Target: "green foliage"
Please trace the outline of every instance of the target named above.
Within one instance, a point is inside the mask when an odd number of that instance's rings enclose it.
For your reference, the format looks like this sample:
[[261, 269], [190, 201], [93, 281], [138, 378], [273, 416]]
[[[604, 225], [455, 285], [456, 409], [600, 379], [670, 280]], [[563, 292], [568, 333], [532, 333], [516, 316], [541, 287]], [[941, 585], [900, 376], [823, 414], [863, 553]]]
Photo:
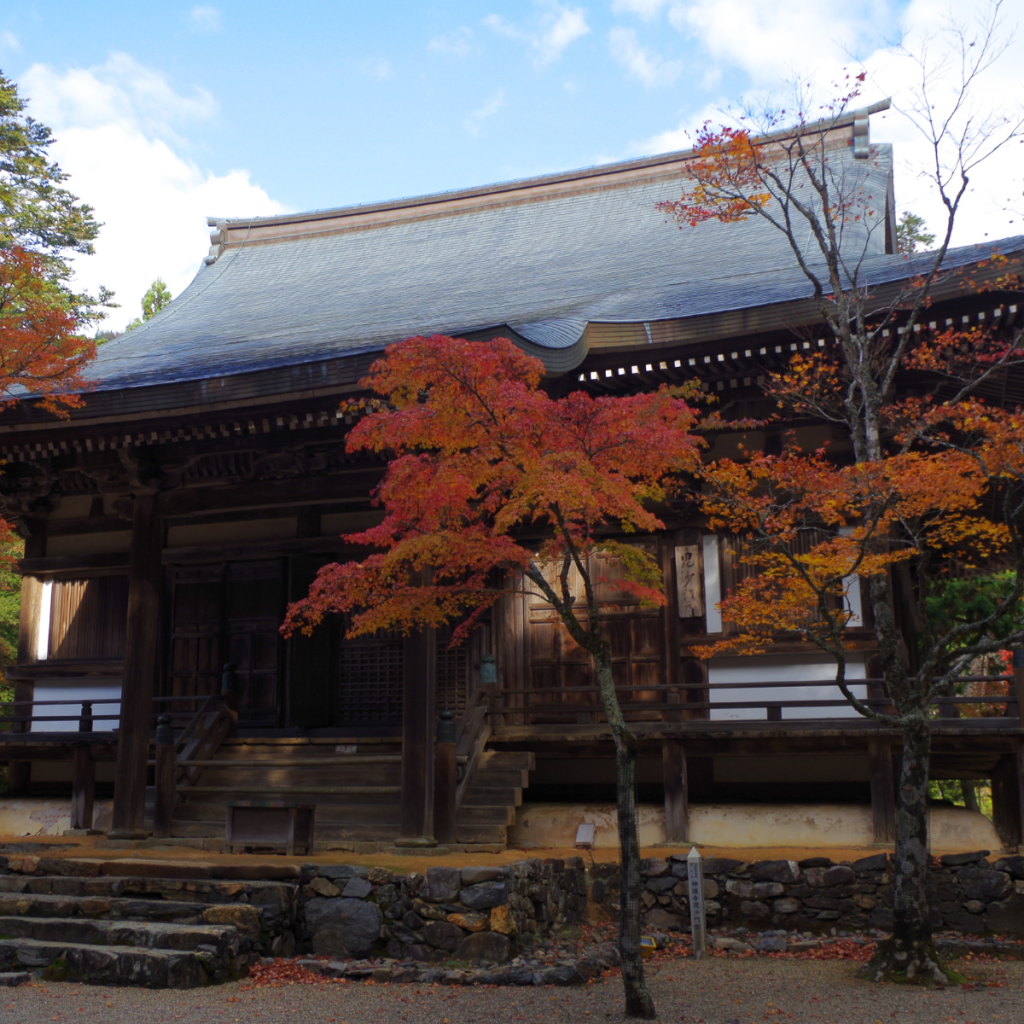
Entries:
[[[924, 603], [926, 615], [937, 636], [957, 625], [985, 621], [1013, 591], [1015, 573], [1007, 572], [949, 579], [927, 596]], [[1019, 630], [1024, 619], [1024, 598], [1013, 608], [998, 619], [990, 631], [993, 639], [999, 640]]]
[[93, 215], [93, 208], [79, 201], [64, 185], [69, 176], [47, 156], [53, 139], [50, 129], [26, 114], [26, 101], [19, 96], [16, 84], [0, 72], [0, 247], [20, 246], [45, 258], [48, 283], [62, 305], [84, 321], [95, 321], [104, 317], [103, 306], [111, 306], [112, 293], [103, 288], [98, 296], [74, 292], [70, 286], [71, 272], [69, 257], [75, 254], [90, 254], [100, 227]]
[[896, 242], [897, 252], [909, 254], [917, 252], [919, 247], [926, 250], [935, 242], [935, 235], [926, 231], [924, 219], [910, 212], [904, 212], [897, 223], [896, 234]]
[[157, 277], [153, 282], [141, 300], [142, 318], [135, 318], [125, 327], [126, 332], [132, 330], [151, 318], [169, 304], [172, 298], [169, 288], [161, 277]]

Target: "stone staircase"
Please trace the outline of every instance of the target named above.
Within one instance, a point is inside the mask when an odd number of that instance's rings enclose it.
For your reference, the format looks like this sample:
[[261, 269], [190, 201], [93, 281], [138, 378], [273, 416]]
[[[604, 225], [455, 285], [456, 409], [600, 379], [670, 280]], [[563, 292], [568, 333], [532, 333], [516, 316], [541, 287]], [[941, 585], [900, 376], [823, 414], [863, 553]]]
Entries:
[[185, 877], [114, 876], [108, 872], [156, 869], [152, 862], [131, 863], [82, 859], [73, 861], [52, 860], [45, 875], [24, 871], [33, 865], [11, 860], [19, 870], [0, 875], [0, 984], [17, 984], [34, 975], [48, 979], [157, 988], [188, 989], [246, 975], [250, 964], [263, 955], [289, 955], [295, 946], [291, 923], [297, 885], [293, 883], [196, 878], [197, 869], [178, 869]]
[[507, 829], [515, 820], [516, 808], [521, 805], [523, 790], [529, 786], [529, 774], [535, 767], [535, 756], [532, 752], [483, 750], [473, 768], [466, 792], [456, 816], [456, 838], [458, 843], [507, 845]]

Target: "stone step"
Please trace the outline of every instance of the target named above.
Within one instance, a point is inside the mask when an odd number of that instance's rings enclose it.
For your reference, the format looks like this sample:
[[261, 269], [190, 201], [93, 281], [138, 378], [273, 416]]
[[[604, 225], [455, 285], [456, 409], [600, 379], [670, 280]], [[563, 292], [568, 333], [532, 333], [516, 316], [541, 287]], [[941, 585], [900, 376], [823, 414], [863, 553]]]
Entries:
[[31, 980], [31, 976], [28, 972], [22, 971], [5, 971], [0, 973], [0, 987], [15, 987], [28, 982]]
[[77, 878], [62, 876], [28, 876], [11, 874], [0, 877], [0, 892], [7, 894], [9, 900], [13, 894], [44, 895], [51, 894], [62, 898], [83, 897], [166, 900], [202, 906], [211, 905], [237, 904], [242, 897], [251, 907], [266, 908], [276, 913], [286, 912], [293, 902], [297, 887], [296, 883], [193, 878], [143, 877], [126, 875]]
[[235, 927], [228, 925], [185, 924], [161, 922], [113, 920], [89, 918], [65, 918], [0, 915], [0, 934], [9, 938], [30, 939], [49, 944], [65, 942], [80, 944], [191, 951], [206, 947], [225, 961], [233, 960], [239, 953], [239, 934]]
[[153, 988], [191, 989], [246, 972], [247, 968], [239, 963], [227, 964], [217, 963], [217, 957], [197, 952], [155, 949], [140, 949], [13, 938], [0, 940], [0, 971], [41, 970], [51, 980], [63, 980]]
[[[25, 892], [21, 894], [5, 893], [0, 895], [0, 915], [7, 916], [13, 915], [40, 918], [105, 918], [113, 920], [144, 920], [191, 924], [207, 923], [203, 915], [219, 905], [178, 900], [123, 897], [62, 895]], [[254, 917], [254, 925], [258, 927], [259, 911], [254, 907], [239, 904], [240, 914]], [[211, 917], [218, 917], [216, 909]]]

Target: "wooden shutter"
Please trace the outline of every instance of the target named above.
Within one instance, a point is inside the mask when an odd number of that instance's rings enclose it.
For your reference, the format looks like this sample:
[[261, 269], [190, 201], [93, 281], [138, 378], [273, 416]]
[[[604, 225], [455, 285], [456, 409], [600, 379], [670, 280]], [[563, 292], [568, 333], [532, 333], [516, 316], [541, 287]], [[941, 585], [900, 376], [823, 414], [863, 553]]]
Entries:
[[104, 576], [87, 579], [54, 581], [52, 588], [49, 648], [49, 658], [81, 660], [122, 658], [124, 653], [127, 606], [127, 576]]
[[234, 664], [240, 687], [239, 718], [250, 725], [277, 725], [279, 715], [281, 680], [280, 675], [282, 640], [279, 631], [284, 612], [284, 577], [282, 560], [229, 563], [226, 574], [226, 624], [228, 659]]

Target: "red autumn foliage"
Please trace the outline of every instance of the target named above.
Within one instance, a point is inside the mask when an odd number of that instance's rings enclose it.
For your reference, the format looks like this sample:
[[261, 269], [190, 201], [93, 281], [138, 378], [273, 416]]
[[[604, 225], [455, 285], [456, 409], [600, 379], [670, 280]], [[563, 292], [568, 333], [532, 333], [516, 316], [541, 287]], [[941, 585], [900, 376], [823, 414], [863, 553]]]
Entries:
[[95, 343], [77, 333], [78, 319], [61, 300], [60, 292], [48, 282], [45, 261], [39, 255], [17, 246], [0, 249], [0, 402], [7, 404], [30, 397], [37, 400], [44, 409], [61, 417], [67, 417], [66, 409], [83, 404], [78, 392], [89, 388], [84, 369], [95, 356]]
[[[627, 573], [617, 587], [652, 603], [664, 603], [660, 568], [635, 548], [604, 539], [603, 532], [650, 532], [663, 524], [649, 508], [664, 497], [667, 475], [698, 468], [700, 441], [690, 431], [698, 416], [677, 390], [663, 388], [652, 394], [596, 398], [579, 391], [555, 400], [540, 387], [544, 366], [504, 338], [485, 343], [436, 336], [412, 338], [390, 347], [362, 384], [388, 403], [363, 418], [348, 436], [348, 452], [373, 452], [392, 456], [374, 499], [387, 510], [381, 525], [346, 537], [351, 544], [378, 549], [364, 559], [322, 568], [307, 597], [291, 606], [283, 629], [310, 631], [329, 613], [351, 612], [351, 635], [388, 628], [403, 631], [460, 620], [456, 643], [500, 596], [499, 577], [527, 571], [531, 564], [552, 565], [582, 559], [597, 546], [620, 555]], [[524, 534], [540, 538], [527, 545]]]

